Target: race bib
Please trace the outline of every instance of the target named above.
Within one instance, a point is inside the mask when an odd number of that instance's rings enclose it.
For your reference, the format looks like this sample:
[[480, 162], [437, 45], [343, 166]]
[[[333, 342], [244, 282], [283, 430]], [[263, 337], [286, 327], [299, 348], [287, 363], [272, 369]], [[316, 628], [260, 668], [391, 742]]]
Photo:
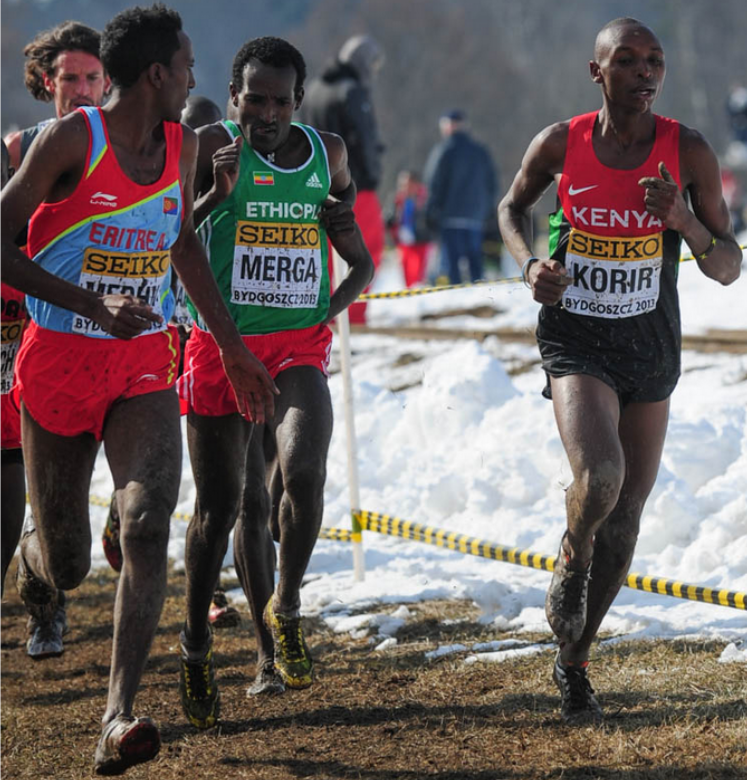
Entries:
[[562, 302], [565, 309], [576, 314], [614, 319], [626, 318], [653, 311], [656, 307], [659, 296], [661, 271], [663, 262], [663, 232], [644, 236], [620, 238], [594, 235], [572, 228], [565, 258], [565, 266], [574, 282], [565, 291]]
[[1, 355], [2, 367], [0, 383], [0, 394], [5, 395], [9, 393], [13, 385], [14, 365], [17, 352], [19, 348], [25, 320], [2, 321], [2, 350]]
[[322, 245], [318, 223], [272, 222], [238, 221], [237, 225], [232, 276], [231, 302], [240, 305], [255, 305], [289, 309], [302, 308], [317, 308], [322, 277]]
[[[152, 308], [155, 313], [162, 314], [161, 292], [165, 277], [170, 267], [170, 256], [167, 250], [134, 253], [128, 252], [115, 252], [110, 250], [97, 248], [89, 248], [85, 251], [79, 283], [80, 286], [103, 295], [114, 294], [127, 294], [137, 297]], [[76, 314], [73, 319], [72, 332], [84, 335], [104, 335], [105, 331], [94, 321]], [[157, 323], [153, 322], [143, 333], [157, 332], [166, 328], [166, 322]]]

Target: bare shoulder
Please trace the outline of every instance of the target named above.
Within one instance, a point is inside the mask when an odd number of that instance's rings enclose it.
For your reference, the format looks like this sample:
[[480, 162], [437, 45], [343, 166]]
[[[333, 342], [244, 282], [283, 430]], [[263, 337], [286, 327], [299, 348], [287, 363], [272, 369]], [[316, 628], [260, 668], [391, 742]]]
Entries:
[[196, 132], [196, 138], [198, 139], [200, 150], [208, 149], [211, 154], [221, 148], [228, 145], [232, 142], [232, 138], [225, 125], [221, 122], [211, 124], [202, 126]]
[[719, 171], [719, 166], [717, 157], [709, 142], [701, 132], [693, 128], [680, 124], [680, 139], [679, 143], [681, 176], [684, 178], [683, 187], [707, 177], [717, 175]]
[[547, 126], [534, 137], [527, 151], [527, 161], [549, 173], [554, 174], [562, 171], [567, 145], [570, 120], [565, 120]]
[[86, 157], [88, 151], [90, 136], [87, 123], [82, 113], [75, 111], [69, 115], [50, 124], [34, 141], [24, 159], [24, 168], [27, 162], [31, 164], [42, 158], [48, 164], [52, 159], [58, 163], [74, 165]]
[[340, 163], [343, 160], [347, 161], [347, 149], [344, 141], [341, 136], [334, 133], [316, 130], [325, 146], [330, 162], [331, 167], [335, 167], [334, 162]]

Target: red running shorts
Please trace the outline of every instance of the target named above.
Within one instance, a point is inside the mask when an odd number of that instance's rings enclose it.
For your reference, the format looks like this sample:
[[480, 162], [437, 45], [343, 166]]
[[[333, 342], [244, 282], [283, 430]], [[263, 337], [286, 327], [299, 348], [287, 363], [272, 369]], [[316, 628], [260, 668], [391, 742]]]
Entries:
[[[189, 409], [202, 416], [222, 416], [239, 412], [235, 396], [226, 376], [217, 345], [211, 334], [195, 326], [185, 349], [184, 372], [177, 384], [180, 400], [186, 401]], [[264, 365], [273, 378], [288, 368], [298, 366], [313, 366], [327, 376], [332, 342], [332, 332], [327, 325], [317, 325], [305, 329], [291, 330], [262, 335], [242, 336], [243, 341], [247, 347]]]
[[115, 402], [171, 388], [176, 381], [179, 359], [179, 337], [175, 327], [170, 326], [164, 331], [131, 339], [96, 339], [76, 334], [63, 333], [43, 328], [31, 321], [27, 327], [16, 361], [16, 393], [36, 422], [51, 433], [70, 437], [90, 433], [101, 441], [106, 417]]

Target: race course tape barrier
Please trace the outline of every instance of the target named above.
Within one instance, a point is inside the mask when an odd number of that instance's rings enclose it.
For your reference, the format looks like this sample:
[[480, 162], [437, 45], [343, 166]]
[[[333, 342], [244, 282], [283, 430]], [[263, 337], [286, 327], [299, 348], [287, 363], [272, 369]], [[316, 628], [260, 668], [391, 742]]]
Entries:
[[[475, 282], [465, 283], [453, 285], [444, 285], [416, 288], [412, 288], [396, 291], [373, 293], [365, 293], [360, 295], [357, 300], [391, 299], [424, 295], [437, 292], [442, 292], [457, 289], [461, 289], [484, 286], [491, 286], [503, 284], [523, 283], [522, 277], [512, 277], [493, 280], [482, 280]], [[692, 254], [680, 257], [680, 262], [687, 262], [695, 259]], [[747, 244], [739, 246], [743, 250], [747, 248]]]
[[[466, 554], [540, 570], [553, 571], [556, 556], [508, 547], [455, 532], [431, 527], [385, 514], [361, 510], [352, 513], [354, 522], [363, 530], [420, 542]], [[629, 588], [687, 600], [747, 610], [747, 594], [723, 589], [719, 590], [653, 576], [630, 573], [624, 585]], [[348, 529], [322, 527], [318, 538], [335, 541], [350, 542], [354, 540], [354, 532]], [[110, 499], [90, 495], [89, 504], [109, 508]], [[190, 514], [175, 511], [172, 518], [188, 522], [191, 518]]]

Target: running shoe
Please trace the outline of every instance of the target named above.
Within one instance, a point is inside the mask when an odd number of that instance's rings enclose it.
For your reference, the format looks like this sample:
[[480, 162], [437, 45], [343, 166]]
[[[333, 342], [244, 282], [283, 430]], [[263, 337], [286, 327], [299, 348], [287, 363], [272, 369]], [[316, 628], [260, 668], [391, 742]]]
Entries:
[[66, 598], [64, 592], [60, 590], [57, 594], [57, 606], [50, 620], [45, 615], [40, 616], [38, 611], [30, 614], [27, 625], [29, 636], [26, 644], [28, 656], [36, 660], [61, 656], [64, 651], [63, 637], [68, 631], [65, 604]]
[[110, 504], [107, 519], [102, 536], [102, 544], [105, 556], [111, 567], [117, 572], [121, 572], [123, 560], [120, 538], [120, 521], [117, 503], [115, 494], [113, 494]]
[[213, 596], [208, 615], [208, 619], [211, 625], [215, 628], [225, 628], [237, 626], [241, 623], [241, 616], [238, 610], [229, 604], [225, 592], [222, 588], [217, 587]]
[[562, 642], [573, 643], [579, 640], [586, 625], [588, 593], [591, 563], [580, 569], [571, 568], [570, 557], [564, 552], [562, 541], [555, 564], [552, 579], [546, 596], [545, 607], [546, 617], [553, 632]]
[[[21, 548], [16, 576], [16, 587], [29, 615], [28, 625], [29, 637], [26, 645], [28, 655], [36, 660], [59, 656], [64, 652], [63, 636], [68, 630], [65, 606], [65, 596], [63, 592], [47, 584], [34, 575], [27, 565]], [[23, 539], [35, 532], [33, 519], [30, 515], [24, 524]]]
[[104, 727], [95, 755], [95, 772], [99, 775], [118, 775], [134, 765], [152, 760], [159, 752], [161, 743], [159, 731], [154, 722], [147, 717], [135, 718], [130, 716], [118, 715]]
[[282, 694], [285, 690], [285, 685], [282, 678], [275, 668], [274, 661], [268, 658], [260, 667], [254, 682], [247, 690], [247, 696], [251, 697], [256, 696], [273, 695]]
[[553, 679], [561, 692], [561, 718], [567, 725], [585, 725], [599, 723], [603, 720], [603, 712], [594, 695], [594, 691], [587, 677], [587, 663], [580, 665], [573, 665], [561, 663], [559, 651], [553, 669]]
[[275, 646], [275, 667], [287, 687], [295, 689], [304, 689], [310, 687], [312, 683], [312, 670], [313, 662], [303, 635], [300, 616], [294, 617], [274, 612], [271, 597], [267, 604], [263, 615], [265, 624], [272, 633]]
[[186, 633], [182, 631], [180, 635], [181, 656], [180, 689], [181, 702], [188, 721], [198, 729], [207, 729], [215, 726], [218, 719], [220, 707], [220, 695], [215, 679], [213, 651], [211, 634], [206, 647], [194, 650], [187, 647]]

